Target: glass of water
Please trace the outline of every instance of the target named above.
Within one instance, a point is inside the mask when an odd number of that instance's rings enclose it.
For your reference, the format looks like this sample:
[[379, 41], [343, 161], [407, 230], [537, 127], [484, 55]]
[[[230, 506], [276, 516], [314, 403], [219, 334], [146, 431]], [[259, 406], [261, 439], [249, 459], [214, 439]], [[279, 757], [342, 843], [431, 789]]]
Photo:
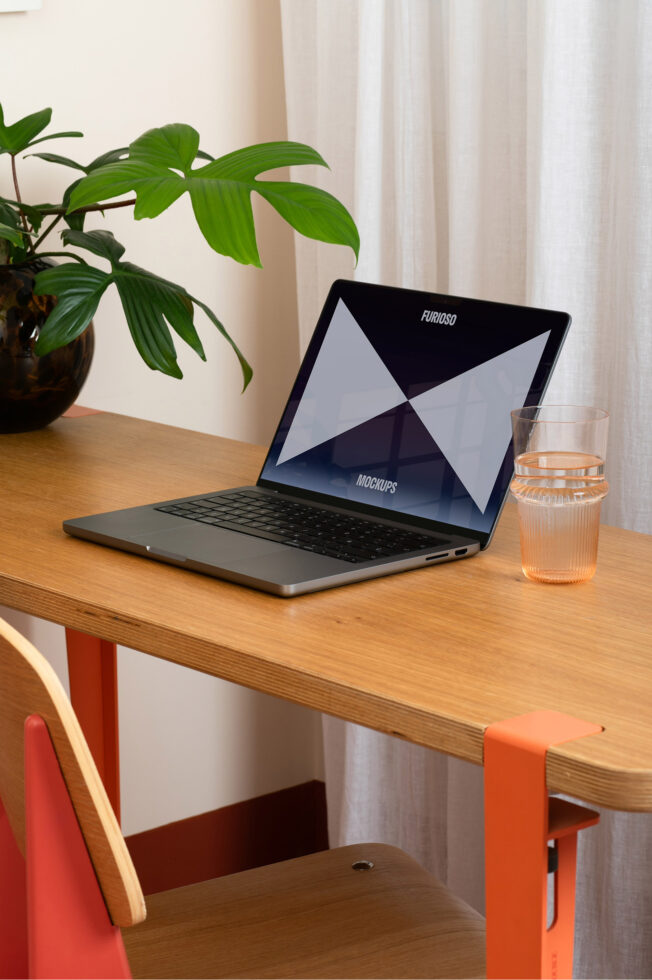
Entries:
[[524, 407], [511, 413], [514, 442], [515, 474], [510, 486], [518, 507], [523, 573], [531, 580], [550, 583], [566, 583], [586, 581], [594, 575], [596, 568], [601, 501], [609, 490], [604, 474], [609, 418], [607, 411], [592, 407], [550, 405]]

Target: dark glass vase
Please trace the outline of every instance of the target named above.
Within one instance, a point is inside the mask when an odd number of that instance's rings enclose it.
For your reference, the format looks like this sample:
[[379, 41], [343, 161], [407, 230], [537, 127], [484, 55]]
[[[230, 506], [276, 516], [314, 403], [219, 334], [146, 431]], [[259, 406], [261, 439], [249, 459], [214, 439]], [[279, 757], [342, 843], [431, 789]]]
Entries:
[[18, 265], [0, 265], [0, 433], [21, 432], [42, 428], [57, 418], [71, 406], [78, 396], [89, 371], [94, 347], [93, 324], [81, 335], [66, 346], [39, 358], [33, 352], [41, 327], [57, 301], [54, 297], [33, 295], [33, 282], [37, 273], [54, 264], [42, 258]]

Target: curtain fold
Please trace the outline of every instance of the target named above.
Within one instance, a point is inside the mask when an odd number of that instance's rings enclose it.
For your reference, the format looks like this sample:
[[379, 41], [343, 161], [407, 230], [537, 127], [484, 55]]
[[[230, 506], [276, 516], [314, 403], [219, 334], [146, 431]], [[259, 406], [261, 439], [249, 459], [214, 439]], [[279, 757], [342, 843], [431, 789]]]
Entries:
[[[644, 0], [281, 0], [289, 137], [316, 145], [333, 170], [313, 179], [348, 203], [361, 231], [360, 265], [352, 272], [349, 257], [297, 240], [298, 303], [304, 350], [330, 283], [338, 276], [566, 310], [574, 321], [546, 400], [599, 405], [612, 413], [607, 468], [611, 491], [602, 510], [605, 522], [652, 533], [652, 413], [646, 389], [652, 365], [652, 57], [652, 2]], [[331, 844], [374, 838], [401, 845], [478, 908], [483, 908], [481, 770], [332, 718], [323, 718]], [[652, 978], [652, 815], [604, 813], [599, 828], [580, 836], [575, 976]], [[405, 624], [406, 650], [409, 656], [409, 623]]]

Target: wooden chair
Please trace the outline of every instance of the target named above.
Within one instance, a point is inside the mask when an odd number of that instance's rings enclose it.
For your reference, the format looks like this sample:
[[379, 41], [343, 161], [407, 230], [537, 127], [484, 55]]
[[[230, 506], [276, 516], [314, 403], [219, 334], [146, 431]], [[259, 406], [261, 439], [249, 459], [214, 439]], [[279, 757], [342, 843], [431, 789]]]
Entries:
[[362, 844], [327, 851], [147, 897], [147, 909], [131, 859], [73, 710], [52, 668], [30, 643], [0, 619], [0, 976], [70, 977], [458, 977], [484, 975], [484, 920], [400, 850], [386, 845]]

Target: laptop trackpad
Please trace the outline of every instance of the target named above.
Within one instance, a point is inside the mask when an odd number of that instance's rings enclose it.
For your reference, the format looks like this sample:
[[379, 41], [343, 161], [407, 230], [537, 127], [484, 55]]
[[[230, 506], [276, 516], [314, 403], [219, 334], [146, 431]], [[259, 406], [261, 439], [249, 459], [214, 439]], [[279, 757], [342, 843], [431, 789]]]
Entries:
[[222, 562], [264, 556], [280, 551], [285, 550], [283, 545], [249, 535], [211, 526], [199, 525], [184, 521], [182, 525], [166, 530], [151, 532], [138, 536], [139, 543], [144, 544], [153, 555], [159, 554], [163, 557], [193, 560], [218, 565]]

